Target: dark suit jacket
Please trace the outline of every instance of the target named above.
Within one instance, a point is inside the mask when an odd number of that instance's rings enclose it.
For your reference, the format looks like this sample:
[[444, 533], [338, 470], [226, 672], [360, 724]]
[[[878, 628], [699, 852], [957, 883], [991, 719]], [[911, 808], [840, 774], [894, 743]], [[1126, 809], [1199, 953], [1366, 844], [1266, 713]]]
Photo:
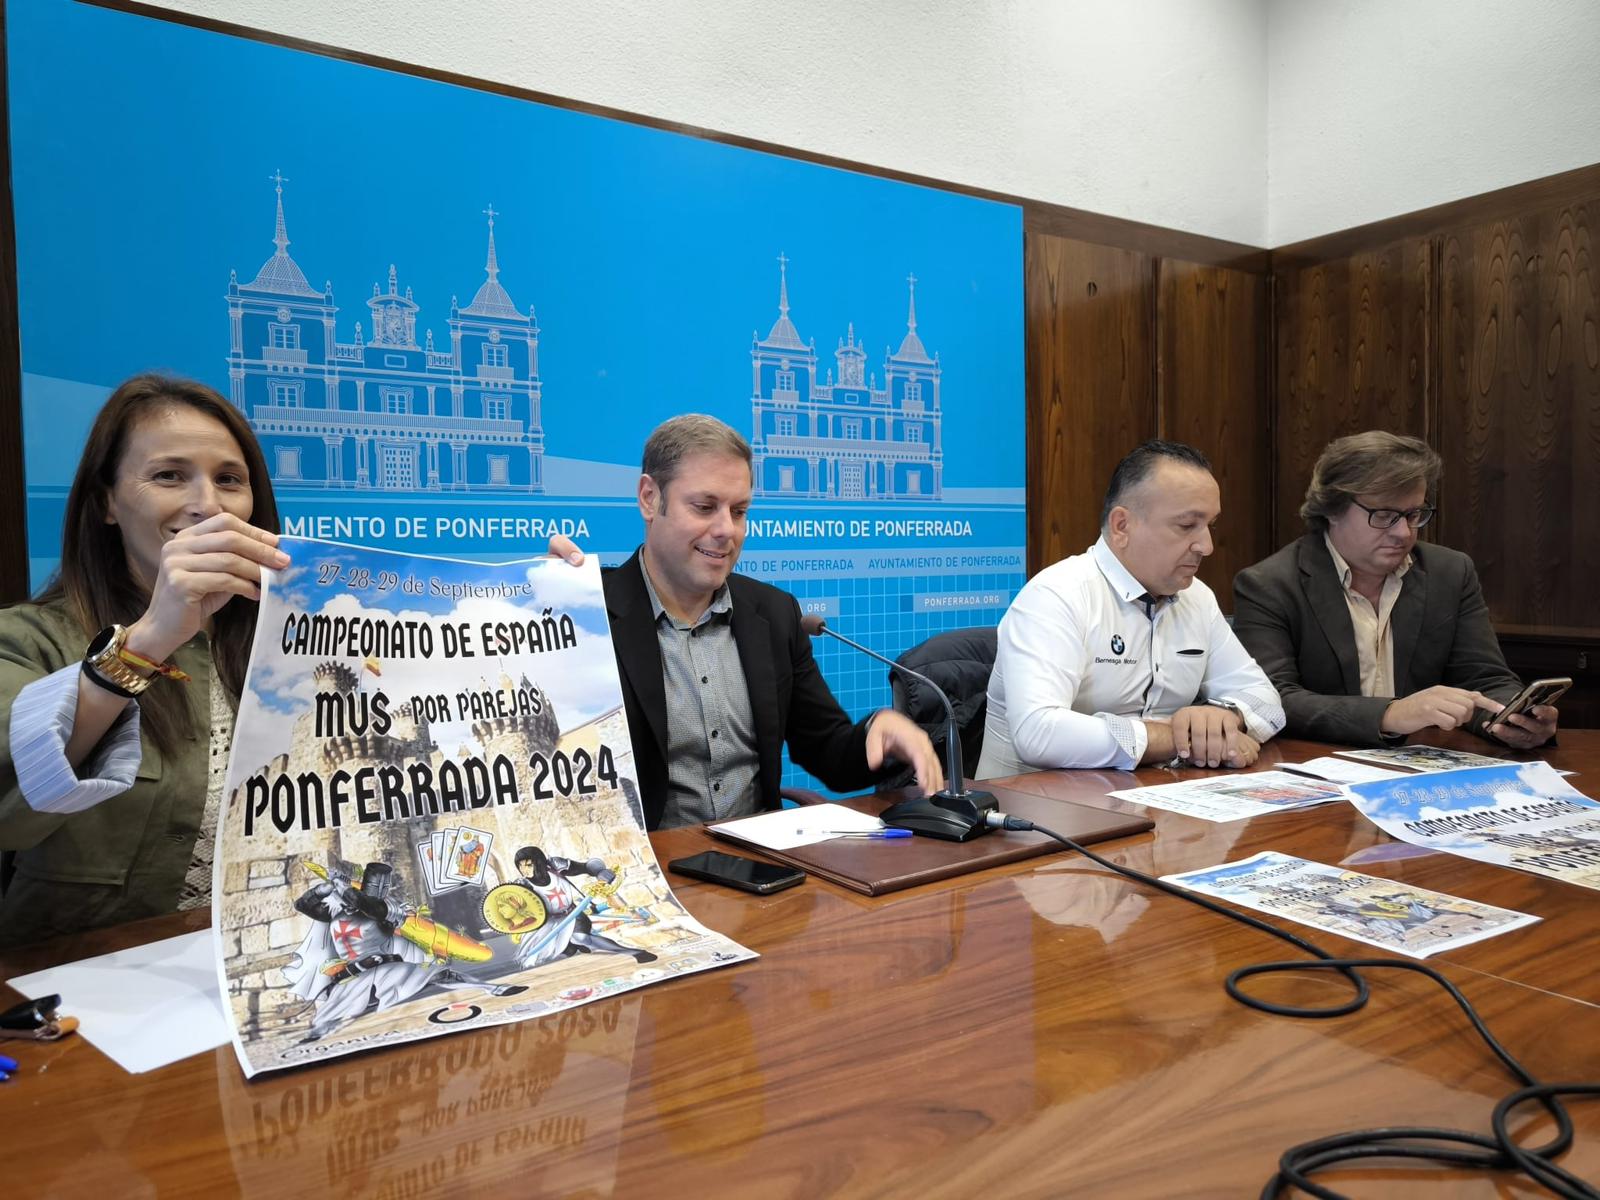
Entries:
[[[1234, 580], [1234, 632], [1279, 690], [1287, 716], [1286, 734], [1337, 743], [1376, 745], [1383, 741], [1379, 723], [1390, 698], [1362, 697], [1353, 627], [1341, 585], [1321, 533], [1308, 534], [1259, 563], [1240, 572]], [[1479, 691], [1504, 702], [1521, 688], [1504, 661], [1472, 562], [1464, 553], [1419, 541], [1391, 615], [1395, 688], [1400, 697], [1439, 684]], [[1486, 715], [1480, 709], [1471, 727], [1481, 734]]]
[[[794, 763], [820, 777], [834, 791], [852, 791], [871, 786], [877, 776], [866, 766], [866, 722], [852, 723], [831, 692], [814, 659], [809, 637], [801, 631], [799, 606], [791, 595], [764, 583], [734, 573], [728, 581], [732, 600], [731, 625], [746, 680], [757, 743], [761, 809], [780, 807], [781, 753], [786, 741]], [[647, 828], [658, 828], [668, 793], [667, 756], [668, 737], [664, 677], [654, 615], [636, 552], [624, 565], [601, 572]]]

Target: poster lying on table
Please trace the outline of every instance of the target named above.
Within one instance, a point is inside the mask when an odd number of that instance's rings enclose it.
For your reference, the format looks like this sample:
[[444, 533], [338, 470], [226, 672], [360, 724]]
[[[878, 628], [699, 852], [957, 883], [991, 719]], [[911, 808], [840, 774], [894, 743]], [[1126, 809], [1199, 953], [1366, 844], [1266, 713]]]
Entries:
[[592, 557], [581, 569], [554, 559], [484, 565], [284, 537], [290, 567], [265, 574], [258, 623], [219, 814], [213, 904], [221, 980], [238, 1054], [246, 1075], [467, 1028], [522, 1020], [755, 955], [698, 924], [675, 900], [647, 841], [599, 576]]
[[1317, 805], [1342, 798], [1344, 793], [1341, 785], [1322, 782], [1282, 771], [1262, 771], [1215, 776], [1109, 792], [1109, 796], [1214, 822], [1222, 822], [1249, 818], [1268, 813]]
[[1376, 748], [1334, 751], [1342, 757], [1386, 767], [1396, 767], [1415, 772], [1438, 772], [1477, 767], [1512, 765], [1515, 761], [1447, 748], [1418, 744], [1384, 748]]
[[1600, 888], [1600, 804], [1574, 789], [1546, 762], [1535, 762], [1427, 774], [1394, 781], [1354, 785], [1350, 790], [1351, 803], [1389, 835], [1412, 844], [1547, 876], [1591, 888]]
[[1347, 938], [1419, 958], [1488, 938], [1536, 922], [1541, 918], [1275, 852], [1267, 851], [1238, 862], [1162, 877], [1166, 882]]

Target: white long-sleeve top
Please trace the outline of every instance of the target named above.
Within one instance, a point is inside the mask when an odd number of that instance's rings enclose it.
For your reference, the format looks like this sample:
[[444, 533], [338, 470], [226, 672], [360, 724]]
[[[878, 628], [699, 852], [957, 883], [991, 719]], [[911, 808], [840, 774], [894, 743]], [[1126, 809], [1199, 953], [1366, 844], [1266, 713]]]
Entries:
[[1085, 553], [1062, 560], [1039, 573], [1020, 592], [999, 625], [997, 659], [990, 679], [984, 745], [976, 778], [996, 778], [1038, 769], [1109, 767], [1128, 770], [1138, 765], [1149, 742], [1144, 720], [1168, 718], [1180, 708], [1214, 699], [1238, 706], [1251, 736], [1262, 743], [1284, 727], [1284, 711], [1274, 687], [1234, 635], [1209, 588], [1197, 579], [1176, 595], [1146, 604], [1144, 590], [1101, 538]]
[[138, 704], [126, 705], [97, 746], [75, 772], [64, 753], [72, 731], [81, 676], [80, 664], [75, 663], [24, 685], [13, 704], [10, 722], [10, 748], [19, 788], [34, 811], [65, 814], [80, 812], [130, 789], [142, 759]]

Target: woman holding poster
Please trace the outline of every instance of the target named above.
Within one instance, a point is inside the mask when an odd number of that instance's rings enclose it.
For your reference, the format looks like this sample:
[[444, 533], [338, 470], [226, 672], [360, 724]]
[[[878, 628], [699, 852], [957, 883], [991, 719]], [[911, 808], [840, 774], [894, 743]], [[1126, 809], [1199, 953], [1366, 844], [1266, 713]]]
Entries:
[[211, 387], [191, 381], [147, 373], [116, 388], [93, 423], [66, 502], [59, 574], [37, 597], [0, 613], [0, 946], [208, 904], [216, 819], [236, 709], [254, 637], [261, 568], [288, 565], [277, 545], [277, 510], [260, 446], [240, 412]]

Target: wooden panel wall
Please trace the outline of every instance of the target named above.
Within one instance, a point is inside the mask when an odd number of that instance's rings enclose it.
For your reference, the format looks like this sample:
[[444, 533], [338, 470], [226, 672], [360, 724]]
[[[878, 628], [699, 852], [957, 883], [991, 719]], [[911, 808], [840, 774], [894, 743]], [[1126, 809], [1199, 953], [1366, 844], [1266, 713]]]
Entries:
[[1270, 550], [1270, 403], [1266, 370], [1269, 314], [1265, 273], [1242, 268], [1155, 257], [1142, 252], [1041, 233], [1029, 233], [1025, 260], [1028, 394], [1029, 573], [1085, 549], [1098, 535], [1101, 503], [1115, 462], [1142, 441], [1160, 436], [1194, 444], [1212, 459], [1222, 491], [1224, 513], [1217, 530], [1217, 548], [1201, 573], [1229, 609], [1232, 575]]
[[1600, 200], [1591, 200], [1451, 231], [1442, 237], [1443, 364], [1439, 448], [1448, 465], [1441, 489], [1441, 540], [1472, 553], [1484, 582], [1486, 598], [1497, 621], [1514, 626], [1600, 627], [1600, 347]]
[[1129, 450], [1155, 433], [1152, 261], [1142, 253], [1044, 234], [1028, 234], [1025, 255], [1025, 322], [1027, 347], [1028, 573], [1083, 550], [1098, 537], [1100, 507], [1112, 467]]
[[1317, 450], [1333, 435], [1374, 426], [1424, 436], [1445, 459], [1439, 513], [1428, 536], [1473, 556], [1509, 663], [1524, 677], [1571, 673], [1580, 684], [1562, 705], [1563, 721], [1573, 727], [1600, 723], [1600, 419], [1600, 174], [1597, 166], [1272, 252], [1276, 365], [1273, 402], [1278, 429], [1277, 541], [1281, 544], [1299, 529], [1293, 514]]
[[1416, 436], [1426, 435], [1430, 371], [1432, 250], [1427, 238], [1413, 238], [1347, 257], [1279, 272], [1273, 278], [1276, 351], [1275, 546], [1285, 544], [1303, 530], [1298, 513], [1315, 460], [1329, 440], [1373, 427]]
[[1215, 591], [1225, 611], [1231, 611], [1233, 575], [1271, 552], [1271, 412], [1267, 373], [1269, 337], [1268, 282], [1262, 274], [1173, 260], [1158, 262], [1157, 341], [1157, 423], [1161, 436], [1195, 445], [1210, 458], [1222, 493], [1222, 514], [1215, 531], [1215, 549], [1202, 568], [1201, 577]]

